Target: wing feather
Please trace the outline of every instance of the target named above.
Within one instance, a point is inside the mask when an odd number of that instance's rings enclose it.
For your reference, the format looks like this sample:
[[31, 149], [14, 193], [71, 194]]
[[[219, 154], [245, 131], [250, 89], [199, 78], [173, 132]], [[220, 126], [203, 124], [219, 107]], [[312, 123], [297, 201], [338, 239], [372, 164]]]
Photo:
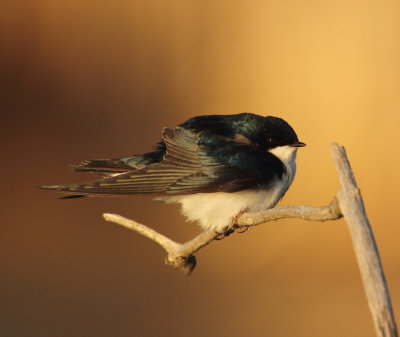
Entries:
[[215, 158], [208, 155], [207, 150], [207, 145], [200, 145], [200, 134], [181, 127], [163, 128], [163, 141], [166, 147], [166, 153], [161, 161], [130, 172], [119, 174], [105, 179], [87, 183], [66, 185], [44, 186], [41, 188], [54, 189], [68, 193], [79, 193], [97, 195], [120, 194], [135, 194], [163, 196], [172, 195], [180, 195], [205, 192], [227, 191], [231, 192], [259, 184], [259, 179], [249, 177], [248, 173], [234, 166], [219, 161]]

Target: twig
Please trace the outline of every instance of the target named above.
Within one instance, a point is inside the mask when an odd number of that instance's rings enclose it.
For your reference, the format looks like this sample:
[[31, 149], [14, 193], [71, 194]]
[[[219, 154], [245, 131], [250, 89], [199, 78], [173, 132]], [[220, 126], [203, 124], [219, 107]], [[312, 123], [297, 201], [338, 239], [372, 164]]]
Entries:
[[270, 209], [257, 213], [246, 213], [240, 216], [238, 220], [238, 225], [239, 227], [259, 225], [269, 221], [282, 219], [285, 218], [299, 218], [310, 221], [322, 221], [335, 220], [343, 217], [339, 208], [337, 200], [335, 197], [329, 205], [320, 207], [302, 206], [283, 206]]
[[158, 243], [167, 252], [167, 256], [165, 260], [167, 264], [179, 269], [184, 275], [190, 275], [196, 264], [196, 260], [193, 254], [201, 248], [205, 246], [215, 239], [218, 234], [213, 231], [207, 231], [203, 232], [188, 242], [181, 244], [174, 241], [146, 226], [135, 221], [126, 218], [116, 214], [104, 213], [103, 216], [106, 221], [110, 221], [137, 232], [142, 235]]
[[[365, 210], [359, 189], [356, 182], [344, 149], [334, 142], [331, 148], [334, 161], [340, 180], [340, 191], [329, 205], [320, 207], [300, 206], [283, 206], [267, 210], [263, 212], [242, 214], [238, 219], [235, 230], [261, 224], [270, 221], [285, 218], [299, 218], [312, 221], [323, 221], [339, 219], [343, 216], [348, 224], [368, 301], [373, 318], [377, 337], [398, 337], [396, 325], [382, 266], [374, 237]], [[174, 241], [144, 225], [115, 214], [104, 213], [103, 217], [107, 220], [121, 225], [137, 232], [161, 245], [167, 253], [166, 263], [178, 269], [187, 276], [195, 269], [196, 260], [193, 254], [213, 241], [221, 238], [221, 233], [216, 233], [212, 231], [205, 231], [193, 239], [183, 244]]]
[[[193, 270], [196, 264], [196, 260], [193, 254], [203, 247], [215, 240], [221, 238], [221, 234], [213, 231], [204, 231], [193, 239], [185, 243], [181, 244], [174, 241], [144, 225], [116, 214], [104, 213], [103, 216], [105, 220], [116, 223], [134, 231], [158, 243], [167, 252], [166, 263], [177, 268], [186, 275], [189, 275]], [[236, 229], [259, 225], [266, 222], [283, 218], [299, 218], [312, 221], [324, 221], [337, 219], [342, 216], [335, 198], [330, 205], [321, 207], [301, 206], [284, 206], [271, 209], [258, 213], [248, 213], [241, 215], [238, 219], [238, 224], [234, 226]]]

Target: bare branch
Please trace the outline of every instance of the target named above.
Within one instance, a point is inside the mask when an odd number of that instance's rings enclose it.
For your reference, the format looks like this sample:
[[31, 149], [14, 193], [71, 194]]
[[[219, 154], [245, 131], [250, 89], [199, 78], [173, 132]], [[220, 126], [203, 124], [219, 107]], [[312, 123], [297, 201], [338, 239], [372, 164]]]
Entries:
[[122, 226], [137, 232], [151, 240], [155, 241], [164, 248], [167, 252], [173, 250], [177, 244], [177, 243], [161, 234], [150, 228], [144, 225], [132, 220], [128, 219], [116, 214], [104, 213], [103, 216], [106, 221], [114, 222]]
[[203, 232], [193, 239], [183, 244], [178, 243], [144, 225], [116, 214], [104, 213], [103, 216], [106, 221], [110, 221], [137, 232], [142, 235], [156, 242], [161, 246], [162, 246], [167, 253], [166, 262], [167, 264], [179, 269], [183, 274], [188, 275], [192, 272], [196, 264], [196, 259], [192, 254], [194, 253], [215, 239], [217, 233], [210, 231]]
[[106, 213], [102, 215], [106, 220], [116, 223], [135, 231], [144, 236], [156, 242], [164, 248], [167, 253], [166, 263], [178, 269], [187, 276], [192, 272], [196, 264], [194, 253], [211, 242], [227, 236], [233, 232], [270, 221], [285, 218], [298, 218], [313, 221], [323, 221], [339, 219], [343, 216], [348, 224], [368, 301], [373, 318], [377, 337], [398, 337], [397, 330], [386, 282], [376, 243], [366, 213], [359, 189], [357, 185], [344, 149], [334, 142], [332, 146], [332, 154], [340, 181], [340, 191], [329, 205], [320, 207], [300, 206], [283, 206], [267, 210], [263, 212], [242, 214], [237, 220], [237, 224], [225, 233], [216, 233], [212, 231], [205, 231], [193, 239], [183, 244], [174, 241], [146, 226], [118, 215]]
[[320, 207], [302, 206], [283, 206], [270, 209], [257, 213], [246, 213], [239, 217], [238, 222], [238, 226], [242, 227], [245, 226], [255, 226], [269, 221], [282, 219], [283, 218], [300, 218], [304, 220], [315, 221], [320, 221], [335, 220], [343, 217], [339, 208], [337, 200], [335, 197], [329, 205]]
[[[105, 220], [116, 223], [134, 231], [158, 243], [167, 252], [166, 263], [181, 270], [186, 275], [190, 275], [196, 264], [196, 260], [193, 254], [203, 247], [215, 240], [220, 239], [232, 233], [233, 231], [225, 233], [217, 233], [213, 231], [204, 231], [193, 239], [185, 243], [181, 244], [174, 241], [144, 225], [116, 214], [104, 213], [103, 216]], [[335, 197], [330, 205], [321, 207], [301, 206], [284, 206], [271, 209], [257, 213], [248, 213], [241, 215], [238, 219], [238, 223], [234, 226], [236, 230], [253, 226], [259, 225], [266, 222], [286, 218], [299, 218], [312, 221], [322, 221], [339, 219], [342, 216]]]
[[372, 314], [377, 336], [382, 337], [397, 337], [398, 335], [394, 316], [391, 304], [390, 297], [385, 278], [382, 265], [372, 229], [368, 220], [360, 191], [357, 185], [349, 162], [344, 148], [335, 143], [331, 145], [332, 154], [339, 177], [340, 183], [340, 191], [338, 196], [339, 206], [348, 225], [354, 248], [361, 274], [370, 309]]

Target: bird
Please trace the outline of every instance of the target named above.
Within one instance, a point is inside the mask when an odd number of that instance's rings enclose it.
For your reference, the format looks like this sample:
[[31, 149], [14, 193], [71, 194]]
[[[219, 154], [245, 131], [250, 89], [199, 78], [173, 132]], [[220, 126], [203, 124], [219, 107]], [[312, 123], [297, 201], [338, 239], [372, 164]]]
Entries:
[[162, 140], [156, 144], [150, 152], [117, 159], [108, 159], [86, 160], [71, 167], [76, 171], [96, 172], [101, 175], [101, 179], [90, 182], [61, 185], [41, 185], [41, 189], [58, 191], [68, 194], [62, 198], [76, 198], [86, 196], [134, 195], [146, 195], [166, 203], [177, 203], [181, 205], [181, 213], [191, 222], [196, 222], [205, 230], [212, 230], [218, 233], [225, 233], [235, 225], [239, 216], [246, 212], [260, 212], [274, 207], [284, 195], [293, 181], [296, 171], [296, 159], [297, 149], [307, 145], [299, 141], [294, 129], [282, 118], [245, 112], [231, 115], [202, 115], [193, 117], [175, 127], [162, 129]]

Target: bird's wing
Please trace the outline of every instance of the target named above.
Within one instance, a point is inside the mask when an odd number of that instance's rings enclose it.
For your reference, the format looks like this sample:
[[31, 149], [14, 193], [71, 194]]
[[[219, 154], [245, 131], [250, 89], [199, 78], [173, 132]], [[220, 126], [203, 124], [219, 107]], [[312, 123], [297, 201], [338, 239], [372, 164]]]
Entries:
[[136, 168], [128, 165], [127, 163], [120, 159], [97, 159], [93, 160], [86, 160], [80, 163], [75, 165], [71, 165], [71, 167], [74, 171], [93, 172], [97, 173], [104, 177], [107, 177], [136, 170]]
[[181, 127], [163, 129], [163, 140], [166, 146], [166, 151], [163, 160], [132, 172], [120, 174], [109, 178], [88, 183], [65, 185], [42, 186], [42, 188], [62, 191], [67, 193], [97, 195], [120, 194], [134, 194], [163, 196], [222, 191], [231, 192], [254, 187], [260, 184], [260, 179], [233, 165], [226, 164], [208, 155], [207, 146], [199, 144], [200, 134], [191, 131]]
[[95, 172], [106, 178], [109, 177], [124, 173], [131, 172], [138, 170], [147, 166], [147, 165], [161, 161], [165, 153], [165, 146], [164, 142], [159, 142], [155, 147], [154, 151], [140, 155], [134, 155], [129, 157], [112, 159], [102, 159], [86, 160], [78, 164], [72, 165], [71, 164], [71, 168], [76, 171]]

